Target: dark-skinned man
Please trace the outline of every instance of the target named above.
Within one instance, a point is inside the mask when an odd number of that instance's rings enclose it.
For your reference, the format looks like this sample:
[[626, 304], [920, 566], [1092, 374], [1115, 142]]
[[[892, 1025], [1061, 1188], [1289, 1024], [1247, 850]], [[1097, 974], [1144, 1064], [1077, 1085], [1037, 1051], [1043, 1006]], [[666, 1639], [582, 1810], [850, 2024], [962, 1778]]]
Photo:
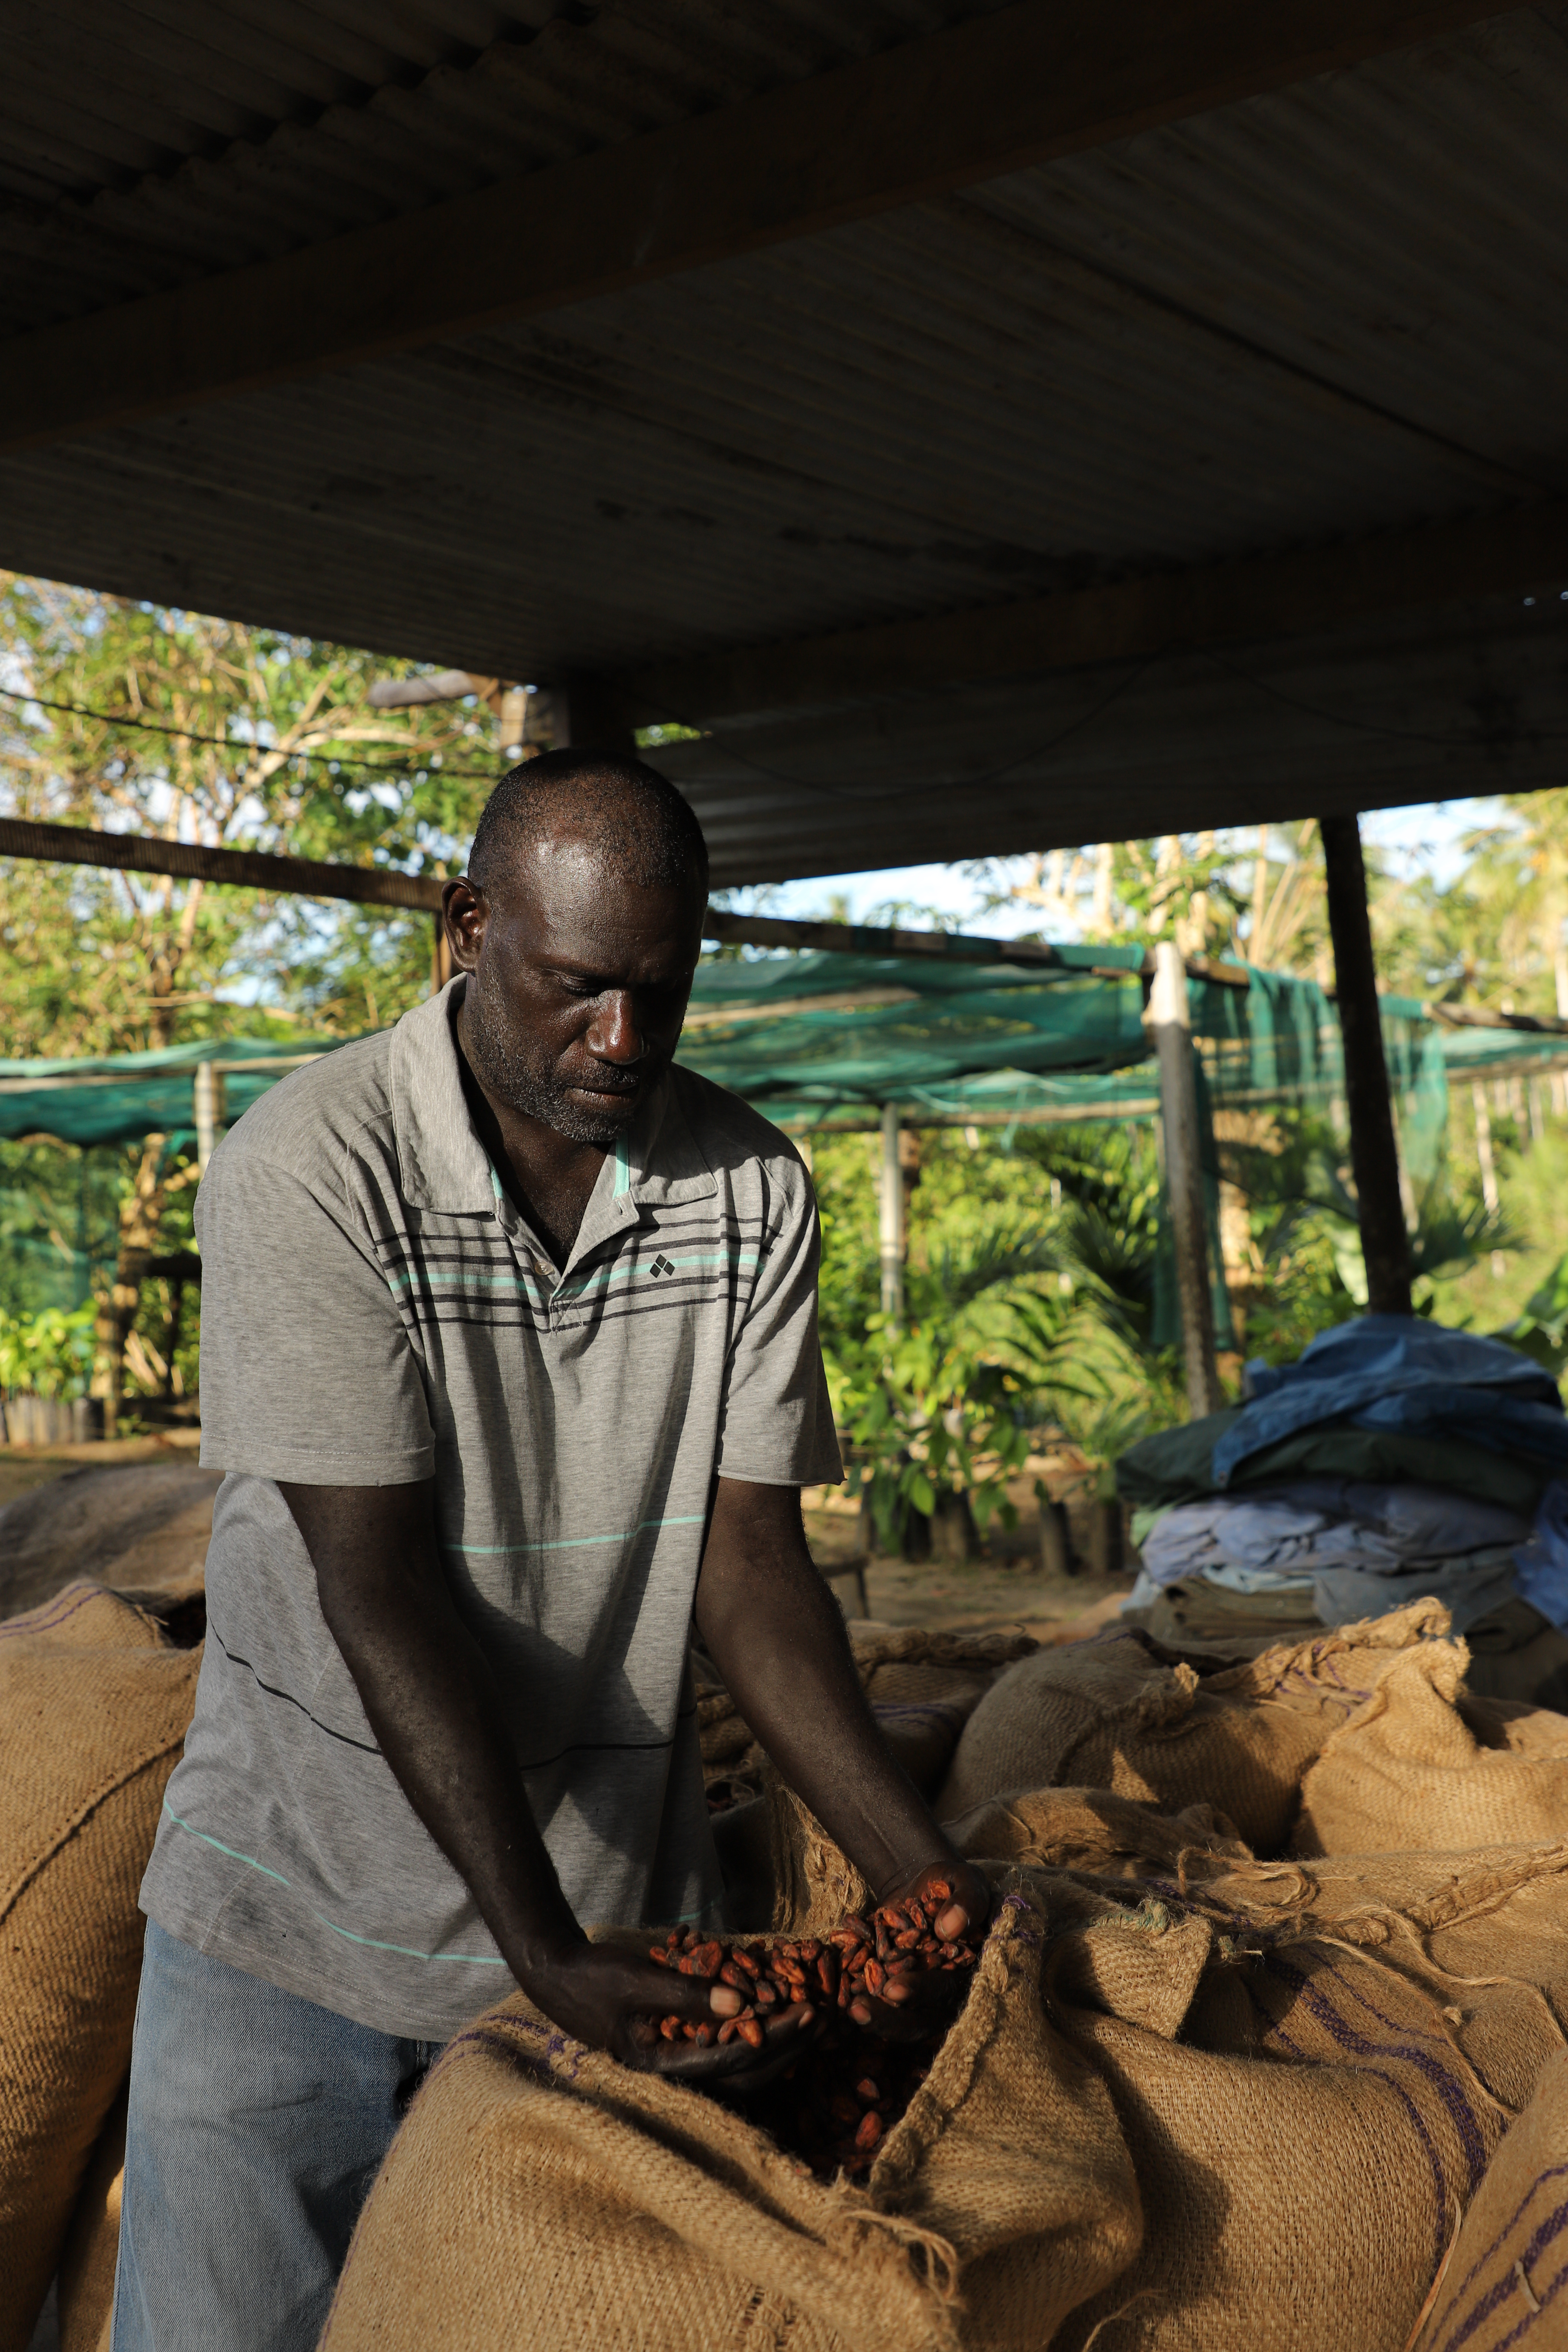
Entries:
[[557, 752], [512, 772], [484, 810], [467, 877], [446, 887], [445, 922], [458, 977], [386, 1034], [333, 1053], [269, 1091], [220, 1146], [201, 1189], [203, 1461], [223, 1467], [207, 1566], [209, 1633], [193, 1723], [142, 1894], [149, 1925], [135, 2040], [113, 2339], [118, 2352], [304, 2352], [316, 2342], [355, 2217], [420, 2076], [442, 2044], [516, 1983], [572, 2037], [741, 2096], [815, 2030], [809, 2011], [772, 2024], [763, 2049], [672, 2047], [651, 2034], [654, 2013], [730, 2014], [740, 1999], [587, 1940], [595, 1923], [721, 1923], [723, 1891], [704, 1802], [688, 1654], [691, 1621], [769, 1755], [883, 1897], [915, 1889], [940, 1870], [955, 1887], [942, 1932], [982, 1925], [990, 1898], [881, 1746], [801, 1526], [799, 1487], [841, 1475], [816, 1331], [816, 1215], [793, 1148], [742, 1103], [672, 1065], [701, 940], [708, 860], [696, 819], [673, 786], [637, 761]]

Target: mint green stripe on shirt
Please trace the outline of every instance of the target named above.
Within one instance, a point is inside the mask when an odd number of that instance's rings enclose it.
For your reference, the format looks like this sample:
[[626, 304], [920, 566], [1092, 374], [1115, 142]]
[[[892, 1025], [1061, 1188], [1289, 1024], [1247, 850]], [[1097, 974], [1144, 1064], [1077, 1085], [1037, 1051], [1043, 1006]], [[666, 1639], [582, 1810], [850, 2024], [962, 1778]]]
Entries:
[[696, 1514], [646, 1520], [631, 1530], [582, 1538], [502, 1545], [474, 1545], [458, 1541], [443, 1542], [441, 1549], [476, 1556], [494, 1556], [529, 1552], [549, 1552], [560, 1549], [626, 1543], [649, 1529], [703, 1525], [706, 1514]]
[[[469, 1965], [506, 1968], [506, 1962], [498, 1956], [468, 1955], [457, 1952], [432, 1953], [361, 1936], [342, 1927], [310, 1906], [307, 1906], [320, 1924], [334, 1935], [355, 1945], [430, 1963], [440, 1961], [458, 1961]], [[253, 1857], [195, 1828], [189, 1822], [174, 1812], [165, 1797], [163, 1809], [172, 1822], [189, 1835], [229, 1858], [237, 1860], [288, 1889], [291, 1884], [284, 1875]]]

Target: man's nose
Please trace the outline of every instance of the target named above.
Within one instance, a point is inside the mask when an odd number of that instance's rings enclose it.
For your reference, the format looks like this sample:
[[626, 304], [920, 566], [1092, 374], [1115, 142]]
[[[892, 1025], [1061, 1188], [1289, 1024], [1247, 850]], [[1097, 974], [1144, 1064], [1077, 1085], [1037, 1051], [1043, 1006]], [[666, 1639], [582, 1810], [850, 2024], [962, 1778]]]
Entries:
[[633, 999], [628, 992], [616, 992], [601, 999], [584, 1042], [597, 1057], [615, 1064], [632, 1064], [642, 1057], [644, 1050], [642, 1035], [635, 1016]]

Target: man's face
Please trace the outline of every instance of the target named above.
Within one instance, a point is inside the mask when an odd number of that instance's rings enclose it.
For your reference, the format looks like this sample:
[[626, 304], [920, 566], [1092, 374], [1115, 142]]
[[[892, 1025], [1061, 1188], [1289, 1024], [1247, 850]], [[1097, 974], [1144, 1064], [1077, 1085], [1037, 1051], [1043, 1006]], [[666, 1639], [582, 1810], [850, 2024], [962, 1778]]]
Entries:
[[458, 962], [470, 973], [458, 1028], [470, 1066], [489, 1097], [573, 1140], [609, 1149], [626, 1132], [671, 1060], [679, 1034], [700, 946], [705, 899], [697, 887], [643, 887], [628, 881], [586, 841], [557, 835], [522, 845], [486, 897], [461, 884], [448, 890], [448, 917]]

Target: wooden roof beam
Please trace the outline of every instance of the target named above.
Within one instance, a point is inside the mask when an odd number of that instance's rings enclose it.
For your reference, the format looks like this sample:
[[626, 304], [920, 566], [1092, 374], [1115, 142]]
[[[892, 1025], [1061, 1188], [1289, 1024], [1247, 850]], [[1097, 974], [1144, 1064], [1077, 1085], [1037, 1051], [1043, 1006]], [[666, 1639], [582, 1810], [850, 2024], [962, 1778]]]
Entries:
[[1015, 5], [713, 113], [250, 267], [36, 331], [1, 345], [0, 450], [37, 446], [550, 311], [1085, 150], [1509, 12], [1471, 0], [1015, 0]]
[[1556, 598], [1568, 585], [1568, 501], [1552, 501], [1417, 529], [1199, 568], [1142, 576], [1110, 584], [693, 658], [623, 674], [609, 684], [637, 724], [704, 725], [726, 717], [778, 712], [993, 678], [1035, 676], [1216, 645], [1310, 635], [1357, 620], [1435, 604], [1538, 589]]

